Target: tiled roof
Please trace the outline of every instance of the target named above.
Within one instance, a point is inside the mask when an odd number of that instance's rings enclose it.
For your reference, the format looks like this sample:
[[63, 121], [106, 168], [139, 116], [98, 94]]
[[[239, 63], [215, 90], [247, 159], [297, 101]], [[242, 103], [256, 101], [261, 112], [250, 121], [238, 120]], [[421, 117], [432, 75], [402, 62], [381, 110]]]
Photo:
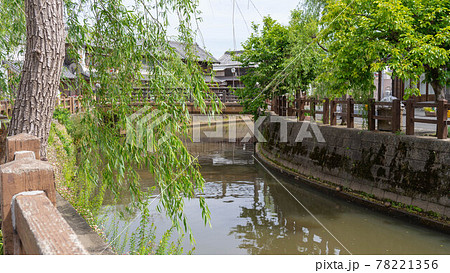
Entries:
[[241, 65], [241, 63], [232, 59], [234, 58], [232, 57], [241, 55], [243, 51], [226, 51], [219, 59], [220, 64], [227, 65]]
[[[216, 59], [209, 53], [203, 49], [197, 44], [195, 42], [194, 47], [195, 45], [195, 52], [200, 61], [204, 62], [208, 62], [209, 61], [213, 63], [218, 63], [220, 62]], [[177, 54], [179, 54], [182, 59], [185, 59], [186, 57], [185, 45], [183, 43], [174, 41], [169, 41], [169, 45], [174, 49]]]

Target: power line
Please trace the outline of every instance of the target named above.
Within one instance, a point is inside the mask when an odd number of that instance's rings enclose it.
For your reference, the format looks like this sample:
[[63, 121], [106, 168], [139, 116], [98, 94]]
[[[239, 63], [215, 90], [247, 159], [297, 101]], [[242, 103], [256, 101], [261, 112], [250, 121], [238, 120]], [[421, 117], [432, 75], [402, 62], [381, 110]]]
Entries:
[[244, 16], [238, 4], [238, 2], [236, 2], [236, 7], [237, 5], [238, 10], [240, 13], [243, 19], [247, 29], [249, 36], [250, 34], [250, 29]]
[[236, 43], [235, 26], [235, 10], [236, 0], [233, 0], [232, 18], [232, 23], [233, 37], [233, 41], [234, 49], [236, 52]]
[[255, 9], [261, 17], [262, 19], [263, 17], [263, 16], [258, 9], [252, 0], [249, 0]]
[[289, 191], [283, 183], [273, 174], [268, 170], [266, 166], [261, 163], [253, 154], [252, 156], [256, 162], [257, 162], [263, 167], [265, 171], [271, 175], [288, 193], [303, 208], [318, 224], [336, 240], [351, 256], [353, 254], [336, 238], [334, 234], [329, 231], [326, 227], [301, 201], [299, 201], [297, 197]]
[[[268, 85], [262, 89], [260, 93], [252, 100], [252, 102], [254, 101], [261, 96], [264, 92], [270, 88], [273, 83], [275, 85], [272, 90], [272, 93], [275, 92], [275, 88], [279, 85], [278, 84], [285, 80], [288, 75], [294, 71], [293, 69], [287, 70], [292, 64], [300, 58], [304, 51], [306, 51], [313, 42], [318, 40], [323, 33], [323, 32], [327, 27], [323, 28], [325, 29], [320, 30], [317, 36], [298, 54], [288, 63], [288, 65], [283, 68], [282, 71], [277, 72], [274, 78], [270, 81]], [[351, 0], [353, 1], [347, 5], [331, 22], [328, 26], [334, 23], [334, 22], [337, 18], [341, 16], [342, 13], [351, 5], [352, 5], [355, 0]], [[281, 79], [280, 78], [281, 76], [285, 76]]]

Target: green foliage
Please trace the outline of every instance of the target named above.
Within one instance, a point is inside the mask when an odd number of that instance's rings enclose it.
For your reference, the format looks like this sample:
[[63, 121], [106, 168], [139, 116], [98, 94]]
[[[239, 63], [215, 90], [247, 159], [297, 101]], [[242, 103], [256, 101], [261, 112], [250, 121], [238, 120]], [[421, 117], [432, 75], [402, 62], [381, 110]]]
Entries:
[[311, 83], [315, 78], [321, 62], [321, 54], [313, 40], [318, 30], [318, 21], [317, 16], [298, 10], [294, 10], [291, 14], [291, 20], [289, 26], [283, 26], [270, 17], [264, 17], [263, 24], [261, 30], [258, 25], [253, 24], [253, 32], [249, 38], [243, 44], [244, 52], [237, 59], [245, 67], [257, 64], [257, 66], [250, 69], [249, 73], [240, 78], [246, 87], [237, 93], [244, 107], [244, 111], [257, 115], [259, 108], [267, 108], [266, 99], [272, 99], [274, 95], [288, 94], [293, 95], [299, 91], [306, 91]]
[[[66, 124], [68, 130], [74, 134], [79, 153], [77, 175], [77, 202], [82, 207], [92, 206], [101, 207], [104, 192], [109, 191], [119, 198], [120, 189], [128, 188], [132, 195], [132, 204], [146, 203], [146, 194], [139, 184], [139, 177], [134, 168], [146, 167], [153, 176], [161, 191], [159, 210], [164, 210], [178, 231], [190, 231], [183, 212], [184, 198], [193, 198], [196, 191], [202, 191], [204, 182], [196, 158], [192, 157], [183, 144], [182, 139], [187, 137], [190, 118], [187, 105], [190, 98], [203, 113], [220, 113], [221, 103], [215, 103], [215, 96], [209, 92], [195, 54], [193, 25], [198, 18], [197, 1], [185, 0], [166, 0], [157, 2], [146, 0], [135, 1], [133, 6], [125, 6], [126, 1], [116, 0], [88, 1], [84, 0], [65, 0], [65, 22], [67, 26], [67, 60], [78, 64], [82, 63], [82, 56], [87, 55], [89, 64], [87, 70], [78, 65], [78, 78], [70, 88], [81, 90], [83, 97], [81, 102], [86, 113], [79, 116], [77, 128], [71, 127], [63, 110], [57, 110], [55, 118]], [[0, 58], [25, 46], [25, 13], [22, 1], [1, 1]], [[127, 129], [128, 118], [139, 109], [129, 106], [139, 102], [144, 107], [150, 103], [142, 101], [148, 97], [153, 98], [154, 119], [161, 118], [162, 122], [153, 122], [154, 127], [143, 134], [136, 134], [132, 141], [126, 141], [120, 132]], [[169, 23], [169, 14], [175, 14], [178, 22], [171, 22], [171, 26], [178, 25], [178, 35], [175, 39], [184, 45], [186, 53], [183, 61], [169, 45], [167, 31]], [[204, 200], [201, 196], [199, 200], [205, 224], [209, 221], [209, 211]], [[207, 108], [206, 101], [212, 102]]]
[[2, 231], [0, 228], [0, 255], [3, 255], [3, 238]]
[[282, 74], [282, 78], [285, 85], [287, 86], [286, 91], [294, 95], [296, 92], [301, 91], [305, 92], [310, 88], [310, 84], [315, 80], [317, 76], [322, 70], [322, 61], [325, 55], [325, 53], [316, 39], [319, 31], [319, 21], [317, 15], [312, 13], [307, 13], [300, 10], [293, 10], [291, 13], [291, 19], [289, 25], [289, 39], [290, 43], [289, 54], [283, 65], [285, 71]]
[[[257, 64], [257, 67], [250, 68], [246, 75], [241, 76], [241, 80], [244, 84], [245, 88], [237, 93], [244, 107], [244, 111], [256, 115], [260, 107], [265, 108], [265, 99], [274, 97], [274, 87], [277, 83], [272, 84], [272, 81], [278, 72], [282, 70], [283, 64], [288, 52], [289, 42], [288, 28], [278, 23], [269, 16], [263, 19], [263, 25], [261, 30], [257, 24], [252, 24], [253, 32], [249, 38], [242, 45], [245, 51], [236, 59], [241, 62], [243, 67], [248, 67]], [[276, 94], [281, 94], [283, 91], [277, 91]], [[280, 90], [284, 89], [280, 86]]]
[[327, 0], [304, 0], [303, 7], [307, 12], [313, 14], [320, 15], [323, 10], [327, 4]]
[[[107, 213], [98, 221], [105, 233], [108, 243], [117, 254], [142, 255], [166, 255], [173, 254], [177, 255], [185, 253], [181, 244], [185, 235], [181, 235], [176, 241], [171, 240], [176, 228], [172, 227], [165, 232], [158, 241], [156, 233], [157, 227], [152, 223], [152, 219], [148, 207], [142, 207], [136, 210], [125, 209], [125, 211], [117, 211], [117, 207], [115, 208], [111, 207], [112, 210]], [[136, 230], [129, 235], [128, 232], [118, 228], [122, 226], [120, 223], [125, 223], [128, 228], [139, 216], [140, 218], [140, 222]], [[107, 221], [109, 227], [105, 227]], [[187, 253], [192, 253], [192, 250]], [[138, 210], [140, 213], [136, 214]]]
[[[71, 140], [61, 131], [56, 128], [54, 123], [52, 123], [51, 128], [51, 132], [53, 132], [57, 135], [63, 146], [63, 147], [69, 157], [70, 156], [74, 154], [74, 152], [72, 146], [73, 144]], [[52, 133], [52, 143], [53, 141], [54, 136]]]
[[[79, 17], [72, 8], [68, 13], [69, 39], [73, 53], [86, 50], [90, 57], [89, 82], [79, 79], [82, 85], [83, 97], [82, 104], [89, 111], [82, 115], [80, 123], [84, 128], [83, 135], [77, 140], [80, 150], [78, 176], [83, 190], [80, 194], [80, 202], [88, 204], [96, 203], [101, 204], [102, 193], [109, 190], [119, 198], [119, 191], [126, 186], [131, 191], [133, 204], [146, 203], [146, 194], [140, 187], [138, 176], [133, 168], [147, 167], [161, 190], [161, 198], [160, 209], [164, 209], [178, 230], [189, 230], [182, 211], [184, 202], [183, 198], [193, 198], [195, 190], [202, 191], [204, 181], [200, 174], [197, 161], [189, 153], [181, 141], [182, 137], [187, 137], [187, 130], [190, 119], [187, 104], [190, 97], [194, 99], [194, 103], [203, 111], [207, 111], [205, 99], [214, 99], [204, 81], [201, 69], [197, 64], [194, 52], [191, 25], [191, 14], [196, 13], [196, 4], [190, 1], [158, 1], [158, 25], [146, 7], [154, 4], [143, 0], [136, 3], [142, 11], [131, 10], [124, 6], [121, 1], [104, 0], [85, 4], [86, 9], [93, 12], [92, 24], [80, 23]], [[149, 114], [162, 121], [153, 123], [152, 129], [140, 134], [133, 130], [127, 133], [132, 137], [124, 139], [119, 131], [134, 128], [135, 123], [128, 123], [129, 117], [139, 109], [129, 106], [136, 102], [141, 102], [145, 96], [152, 96], [157, 111], [142, 112], [141, 118]], [[168, 12], [173, 12], [179, 15], [179, 40], [186, 45], [187, 57], [183, 62], [168, 44], [166, 33]], [[205, 223], [210, 218], [204, 199], [199, 198]], [[220, 105], [213, 103], [209, 111], [218, 112]], [[145, 71], [142, 62], [143, 58], [147, 66]], [[72, 54], [73, 59], [79, 58], [78, 54]], [[151, 90], [144, 94], [142, 90]]]
[[61, 124], [66, 125], [70, 122], [69, 121], [71, 115], [69, 110], [68, 109], [60, 108], [56, 108], [53, 113], [53, 118], [57, 120], [61, 123]]
[[[54, 149], [54, 153], [51, 153], [53, 162], [58, 169], [56, 178], [57, 182], [58, 190], [62, 188], [66, 188], [73, 187], [76, 170], [76, 155], [75, 151], [76, 149], [72, 140], [71, 136], [68, 134], [63, 125], [54, 123], [52, 123], [49, 135], [49, 141], [48, 141], [50, 149]], [[57, 175], [61, 174], [61, 177]]]
[[[326, 45], [329, 53], [325, 61], [326, 70], [318, 80], [322, 82], [327, 82], [330, 89], [340, 95], [348, 93], [352, 94], [356, 97], [370, 97], [374, 88], [373, 73], [385, 69], [388, 65], [393, 71], [393, 75], [405, 80], [412, 79], [412, 87], [419, 81], [419, 77], [424, 73], [426, 77], [425, 81], [431, 83], [439, 96], [443, 95], [443, 87], [450, 78], [447, 69], [450, 63], [450, 20], [448, 15], [450, 11], [450, 0], [421, 0], [417, 1], [407, 0], [340, 0], [327, 2], [322, 19], [323, 34], [321, 39]], [[418, 92], [417, 88], [410, 88], [405, 91], [407, 97]]]
[[[19, 11], [24, 11], [24, 1], [12, 0], [14, 1], [0, 1], [0, 16], [1, 20], [0, 35], [0, 60], [9, 60], [16, 54], [23, 53], [24, 49], [21, 45], [24, 45], [24, 35], [26, 27], [24, 13]], [[9, 74], [9, 75], [0, 69], [0, 99], [11, 99], [14, 94], [13, 90], [15, 86], [17, 86], [20, 79], [20, 75]], [[9, 66], [0, 64], [4, 68], [9, 69]]]

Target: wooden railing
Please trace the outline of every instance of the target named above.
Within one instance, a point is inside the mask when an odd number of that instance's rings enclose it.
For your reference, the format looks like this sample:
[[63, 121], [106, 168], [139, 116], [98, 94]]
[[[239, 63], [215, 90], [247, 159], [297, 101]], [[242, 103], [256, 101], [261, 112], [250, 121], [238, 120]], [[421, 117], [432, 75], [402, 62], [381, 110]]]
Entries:
[[[395, 99], [391, 102], [377, 102], [376, 103], [374, 99], [370, 99], [368, 103], [368, 129], [373, 132], [376, 128], [376, 120], [380, 121], [384, 121], [391, 125], [389, 130], [394, 133], [401, 131], [401, 125], [402, 127], [401, 120], [402, 113], [401, 106], [401, 100]], [[377, 115], [381, 108], [389, 110], [383, 112], [390, 112], [390, 115], [385, 113], [382, 115]]]
[[53, 166], [43, 161], [35, 159], [35, 154], [39, 155], [40, 142], [38, 138], [25, 134], [8, 137], [6, 145], [7, 163], [0, 166], [0, 191], [2, 226], [4, 249], [4, 254], [32, 254], [36, 255], [61, 254], [88, 254], [78, 239], [75, 233], [55, 207], [56, 201], [56, 195]]
[[3, 100], [1, 101], [0, 102], [0, 114], [7, 115], [5, 116], [10, 116], [12, 113], [12, 106], [8, 100]]
[[[415, 102], [412, 100], [407, 100], [406, 103], [406, 135], [414, 135], [415, 127], [415, 123], [436, 124], [436, 135], [438, 139], [446, 139], [448, 136], [448, 131], [447, 126], [450, 125], [448, 118], [448, 111], [450, 108], [450, 104], [445, 100], [440, 100], [437, 102], [432, 103], [422, 102]], [[436, 109], [436, 119], [431, 119], [415, 118], [415, 109], [424, 107], [431, 107]]]
[[[367, 118], [368, 124], [368, 130], [375, 131], [377, 122], [380, 130], [381, 124], [386, 125], [387, 129], [383, 129], [396, 133], [402, 130], [402, 101], [395, 99], [391, 102], [377, 102], [372, 98], [365, 104], [359, 104], [367, 114], [367, 116], [355, 112], [355, 102], [353, 98], [328, 100], [328, 98], [320, 99], [316, 98], [298, 97], [291, 103], [285, 96], [277, 96], [272, 99], [271, 104], [273, 110], [277, 115], [284, 116], [297, 116], [298, 120], [303, 121], [309, 116], [316, 121], [318, 115], [322, 115], [322, 120], [324, 124], [329, 124], [336, 127], [338, 117], [341, 117], [347, 128], [355, 128], [354, 118]], [[412, 99], [403, 102], [406, 106], [406, 135], [414, 135], [415, 123], [436, 124], [436, 138], [445, 140], [448, 136], [448, 131], [447, 126], [450, 126], [450, 122], [448, 119], [448, 112], [450, 109], [450, 104], [445, 100], [441, 100], [437, 102], [416, 102]], [[431, 107], [436, 109], [436, 119], [431, 119], [417, 118], [415, 115], [415, 108]], [[322, 110], [317, 110], [319, 105], [322, 105]]]
[[70, 113], [73, 114], [80, 112], [82, 109], [81, 101], [79, 96], [70, 96], [72, 97], [62, 98], [58, 99], [57, 102], [56, 106], [62, 108], [69, 110]]
[[[238, 96], [234, 95], [234, 90], [238, 89], [240, 88], [220, 87], [210, 87], [210, 91], [214, 93], [217, 97], [223, 104], [228, 105], [239, 104]], [[72, 96], [68, 97], [64, 97], [57, 99], [56, 103], [56, 107], [67, 109], [72, 114], [78, 113], [83, 110], [80, 96]], [[0, 101], [0, 113], [7, 116], [11, 116], [12, 112], [12, 105], [9, 100]], [[144, 94], [145, 102], [147, 103], [151, 100], [151, 96]], [[138, 102], [131, 105], [137, 105], [140, 103]], [[192, 102], [192, 98], [190, 101]]]
[[[311, 116], [315, 119], [317, 114], [322, 114], [323, 118], [323, 123], [328, 125], [330, 116], [329, 117], [330, 111], [330, 102], [328, 98], [321, 100], [314, 98], [298, 97], [295, 101], [296, 107], [294, 110], [301, 121], [305, 120], [306, 116], [305, 114], [309, 114]], [[309, 105], [309, 109], [305, 109], [305, 105]], [[318, 106], [322, 106], [322, 110], [318, 110]]]

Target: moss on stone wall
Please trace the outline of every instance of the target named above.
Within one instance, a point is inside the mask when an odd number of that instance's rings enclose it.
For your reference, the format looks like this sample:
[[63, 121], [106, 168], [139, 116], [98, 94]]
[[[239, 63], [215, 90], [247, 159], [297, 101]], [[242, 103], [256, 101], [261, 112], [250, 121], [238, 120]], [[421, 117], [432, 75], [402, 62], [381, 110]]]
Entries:
[[[449, 183], [442, 183], [443, 180], [442, 173], [445, 173], [448, 167], [443, 166], [437, 162], [436, 152], [432, 150], [428, 151], [428, 157], [423, 168], [418, 169], [416, 165], [414, 169], [406, 155], [407, 152], [403, 153], [400, 149], [407, 146], [399, 144], [399, 151], [394, 157], [390, 165], [390, 178], [394, 186], [399, 188], [405, 191], [405, 194], [411, 196], [418, 192], [424, 194], [436, 197], [442, 196], [442, 193], [446, 193], [450, 192], [450, 187]], [[405, 151], [408, 151], [407, 147]]]
[[[450, 190], [450, 164], [446, 160], [446, 155], [440, 153], [449, 153], [445, 148], [447, 144], [435, 139], [424, 139], [397, 135], [390, 135], [379, 133], [358, 131], [344, 128], [322, 127], [326, 143], [320, 143], [306, 139], [301, 143], [279, 143], [279, 123], [265, 122], [262, 127], [263, 136], [269, 141], [264, 143], [263, 147], [278, 157], [295, 165], [307, 167], [314, 165], [321, 168], [316, 170], [328, 175], [337, 175], [339, 179], [350, 180], [386, 190], [402, 195], [434, 202], [440, 198], [445, 198]], [[288, 127], [290, 134], [287, 139], [294, 140], [295, 129]], [[290, 122], [288, 126], [301, 127]]]
[[[361, 151], [362, 159], [353, 163], [353, 167], [351, 169], [351, 174], [357, 177], [369, 180], [370, 181], [376, 181], [375, 177], [372, 171], [372, 167], [375, 165], [384, 165], [385, 158], [386, 154], [386, 146], [382, 143], [380, 147], [375, 153], [372, 147], [367, 150], [363, 148]], [[383, 168], [378, 168], [376, 172], [385, 176], [385, 171], [379, 169]]]
[[316, 146], [313, 150], [309, 155], [309, 159], [313, 160], [314, 164], [322, 167], [323, 168], [325, 167], [331, 170], [336, 168], [345, 169], [348, 164], [349, 160], [349, 158], [336, 153], [336, 147], [333, 152], [329, 153], [327, 148], [325, 147], [320, 148]]

